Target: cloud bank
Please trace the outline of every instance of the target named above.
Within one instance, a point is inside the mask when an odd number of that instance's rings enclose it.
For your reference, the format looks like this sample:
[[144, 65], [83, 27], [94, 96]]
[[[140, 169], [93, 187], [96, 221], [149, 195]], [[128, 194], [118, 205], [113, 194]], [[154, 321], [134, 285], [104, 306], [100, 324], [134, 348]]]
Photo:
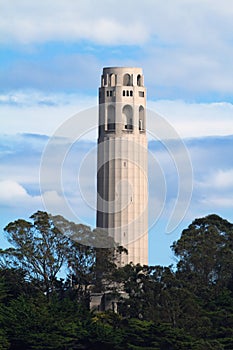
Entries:
[[204, 101], [232, 101], [233, 81], [232, 61], [233, 53], [232, 41], [233, 37], [232, 7], [227, 0], [220, 1], [214, 0], [188, 0], [157, 1], [148, 0], [144, 3], [132, 1], [91, 0], [65, 0], [38, 2], [12, 0], [8, 2], [1, 1], [0, 46], [2, 50], [2, 78], [4, 89], [30, 88], [62, 91], [70, 89], [95, 93], [100, 71], [103, 66], [143, 66], [150, 99], [175, 98]]
[[158, 0], [154, 1], [148, 0], [144, 4], [130, 0], [126, 2], [121, 0], [117, 2], [104, 0], [99, 1], [81, 0], [77, 2], [70, 0], [46, 1], [46, 3], [36, 2], [32, 4], [30, 0], [12, 0], [9, 4], [1, 0], [2, 19], [1, 24], [1, 42], [11, 41], [24, 43], [59, 40], [75, 40], [86, 39], [94, 42], [111, 45], [128, 44], [145, 44], [149, 39], [156, 37], [158, 41], [175, 42], [177, 46], [188, 41], [190, 46], [202, 45], [204, 47], [210, 35], [214, 39], [211, 45], [224, 47], [224, 43], [232, 38], [232, 17], [233, 11], [227, 0], [220, 2], [216, 0], [195, 1], [173, 0], [165, 3]]
[[[2, 117], [1, 122], [2, 131], [7, 134], [26, 133], [31, 133], [42, 134], [52, 136], [58, 127], [71, 117], [77, 114], [80, 119], [80, 123], [84, 123], [84, 111], [97, 105], [96, 97], [71, 93], [46, 93], [36, 90], [18, 90], [0, 94], [0, 112]], [[180, 100], [157, 100], [156, 102], [148, 100], [148, 110], [157, 113], [167, 120], [182, 138], [188, 138], [206, 136], [225, 136], [233, 134], [233, 125], [232, 121], [233, 109], [233, 104], [225, 102], [203, 103], [190, 103]], [[97, 131], [90, 136], [86, 137], [93, 140], [97, 138]], [[98, 118], [96, 116], [96, 125], [92, 125], [97, 128]], [[154, 124], [153, 128], [156, 130], [159, 126]]]

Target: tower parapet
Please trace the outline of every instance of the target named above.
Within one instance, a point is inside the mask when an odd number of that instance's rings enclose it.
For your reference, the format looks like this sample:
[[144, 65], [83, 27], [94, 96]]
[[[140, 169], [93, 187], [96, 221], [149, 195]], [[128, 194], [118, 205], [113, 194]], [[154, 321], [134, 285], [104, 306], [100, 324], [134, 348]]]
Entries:
[[99, 115], [100, 119], [99, 122], [100, 128], [99, 133], [99, 137], [103, 136], [107, 133], [115, 133], [118, 137], [125, 133], [130, 133], [137, 134], [145, 132], [146, 128], [145, 112], [146, 102], [146, 90], [144, 86], [144, 79], [141, 68], [115, 68], [104, 68], [101, 78], [101, 86], [99, 89], [99, 97], [100, 111]]

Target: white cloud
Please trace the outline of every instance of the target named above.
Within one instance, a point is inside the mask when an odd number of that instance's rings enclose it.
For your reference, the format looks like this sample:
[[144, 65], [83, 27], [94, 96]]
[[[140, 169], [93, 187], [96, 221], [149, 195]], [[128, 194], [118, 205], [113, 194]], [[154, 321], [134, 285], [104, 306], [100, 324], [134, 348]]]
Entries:
[[33, 107], [36, 105], [43, 107], [60, 107], [65, 106], [76, 105], [78, 109], [86, 108], [88, 104], [92, 104], [96, 103], [97, 97], [92, 97], [87, 95], [75, 93], [68, 93], [70, 94], [62, 93], [47, 93], [40, 90], [27, 89], [25, 90], [13, 90], [6, 93], [0, 93], [0, 102], [3, 106], [6, 105], [24, 107]]
[[2, 15], [1, 26], [1, 41], [11, 41], [26, 42], [54, 40], [71, 40], [88, 39], [100, 43], [115, 44], [128, 43], [135, 44], [144, 43], [150, 37], [156, 36], [160, 41], [173, 42], [177, 43], [188, 42], [190, 46], [202, 43], [204, 47], [208, 39], [212, 39], [211, 45], [217, 45], [232, 35], [232, 8], [227, 0], [220, 1], [214, 0], [191, 0], [187, 1], [181, 0], [175, 0], [164, 2], [160, 0], [141, 2], [130, 0], [126, 2], [122, 0], [116, 1], [103, 0], [99, 1], [81, 0], [75, 2], [71, 0], [48, 0], [44, 2], [36, 2], [32, 4], [30, 0], [11, 0], [11, 2], [1, 1], [1, 11]]
[[[17, 60], [9, 60], [4, 68], [3, 77], [5, 88], [17, 88], [21, 86], [40, 88], [83, 89], [91, 82], [93, 89], [94, 83], [93, 77], [98, 69], [105, 64], [134, 65], [144, 66], [146, 84], [152, 92], [156, 89], [153, 97], [166, 96], [174, 98], [183, 96], [193, 99], [204, 96], [210, 97], [210, 93], [228, 94], [229, 99], [232, 95], [233, 83], [232, 59], [233, 55], [232, 41], [233, 37], [233, 8], [227, 0], [191, 0], [187, 1], [183, 0], [164, 1], [160, 0], [148, 0], [143, 3], [138, 1], [89, 0], [66, 0], [39, 2], [32, 3], [28, 0], [13, 0], [6, 2], [2, 1], [1, 8], [2, 19], [0, 25], [0, 42], [12, 46], [21, 52]], [[40, 45], [49, 42], [59, 44], [60, 50], [49, 48], [48, 59], [44, 59], [46, 48]], [[115, 47], [121, 54], [115, 55], [113, 49], [107, 50], [99, 45]], [[70, 52], [67, 48], [66, 44], [71, 42], [76, 44], [75, 49]], [[35, 58], [27, 53], [37, 49], [39, 55]]]
[[56, 191], [52, 190], [53, 191], [48, 191], [42, 194], [42, 198], [44, 207], [46, 211], [54, 215], [62, 215], [67, 218], [71, 220], [73, 220], [77, 219], [72, 210], [73, 209], [68, 206], [66, 200], [68, 199], [64, 197], [59, 195]]
[[210, 196], [210, 197], [203, 199], [200, 202], [201, 205], [210, 208], [212, 208], [212, 211], [220, 209], [228, 208], [232, 209], [233, 208], [233, 204], [232, 195], [231, 197], [223, 196]]
[[[229, 169], [231, 170], [222, 171], [224, 170], [219, 170], [215, 177], [214, 182], [213, 181], [214, 186], [222, 188], [229, 188], [229, 187], [233, 189], [233, 169]], [[233, 201], [232, 199], [232, 203], [233, 205]]]
[[16, 182], [8, 180], [4, 181], [1, 181], [0, 184], [0, 197], [2, 201], [6, 201], [11, 200], [15, 198], [24, 198], [28, 196], [26, 190], [20, 185]]
[[31, 206], [35, 207], [41, 205], [41, 201], [40, 196], [30, 196], [24, 187], [15, 181], [9, 180], [3, 180], [5, 181], [0, 181], [0, 201], [2, 206], [11, 206], [13, 207], [22, 206], [26, 207]]
[[6, 94], [1, 94], [0, 97], [0, 112], [2, 117], [1, 120], [1, 130], [6, 134], [27, 133], [31, 133], [48, 135], [52, 135], [59, 126], [69, 118], [81, 111], [91, 107], [96, 104], [96, 98], [83, 95], [73, 94], [54, 94], [44, 93], [34, 90], [26, 91], [13, 91]]
[[[2, 33], [1, 42], [5, 41], [9, 42], [10, 40], [22, 43], [40, 42], [59, 39], [60, 40], [74, 40], [87, 39], [98, 43], [111, 44], [114, 42], [132, 44], [144, 42], [147, 38], [147, 31], [142, 22], [136, 18], [132, 21], [129, 27], [128, 22], [120, 19], [119, 3], [100, 1], [98, 2], [82, 1], [75, 2], [70, 0], [62, 1], [57, 1], [49, 0], [45, 3], [35, 3], [31, 7], [31, 2], [26, 0], [19, 2], [13, 0], [10, 4], [4, 4], [2, 7], [3, 14], [0, 28]], [[125, 6], [125, 10], [129, 13], [129, 9]]]
[[[211, 157], [211, 149], [207, 150], [207, 155], [209, 152], [209, 159], [206, 159], [206, 163], [204, 165], [202, 160], [200, 156], [199, 165], [200, 169], [196, 169], [198, 165], [195, 164], [196, 170], [195, 168], [196, 175], [194, 189], [194, 197], [191, 204], [193, 216], [198, 216], [202, 215], [201, 213], [219, 213], [219, 215], [227, 216], [231, 218], [232, 221], [233, 197], [233, 168], [230, 168], [229, 167], [230, 165], [232, 167], [232, 160], [228, 161], [228, 169], [224, 169], [224, 164], [228, 156], [227, 151], [221, 154], [222, 160], [222, 164], [217, 155], [216, 159]], [[224, 152], [224, 148], [227, 146], [224, 146], [222, 150]], [[218, 145], [216, 142], [216, 147]], [[222, 169], [220, 168], [222, 165]]]
[[180, 136], [183, 138], [196, 137], [221, 135], [222, 136], [233, 134], [233, 125], [232, 121], [233, 111], [233, 105], [230, 103], [189, 103], [179, 100], [170, 101], [166, 100], [159, 100], [155, 102], [148, 102], [149, 108], [155, 111], [166, 119], [168, 123], [172, 125]]
[[[208, 174], [209, 175], [204, 178], [204, 181], [198, 183], [199, 186], [209, 189], [209, 188], [213, 190], [214, 191], [227, 191], [226, 195], [227, 194], [229, 194], [229, 190], [232, 190], [233, 193], [233, 169], [228, 169], [226, 170], [220, 169], [216, 171], [216, 172]], [[233, 204], [233, 199], [232, 201], [232, 206]]]
[[77, 219], [72, 210], [66, 203], [67, 199], [63, 196], [58, 195], [57, 191], [48, 191], [42, 194], [44, 196], [38, 195], [30, 195], [27, 191], [22, 185], [15, 181], [9, 180], [0, 181], [0, 205], [2, 212], [9, 210], [15, 210], [32, 213], [32, 211], [36, 211], [40, 209], [47, 211], [53, 214], [61, 214], [70, 219]]
[[233, 88], [231, 64], [233, 55], [233, 50], [230, 44], [223, 48], [210, 48], [211, 42], [206, 44], [205, 51], [198, 47], [190, 48], [188, 42], [181, 47], [167, 45], [163, 46], [158, 44], [148, 49], [146, 54], [142, 60], [142, 64], [144, 68], [145, 77], [150, 95], [154, 94], [153, 98], [166, 94], [175, 98], [178, 96], [183, 96], [193, 100], [197, 97], [204, 96], [210, 97], [210, 93], [216, 92], [221, 93], [221, 95], [232, 92]]
[[[0, 99], [1, 129], [5, 134], [28, 133], [42, 134], [51, 136], [59, 126], [62, 131], [62, 125], [73, 116], [78, 114], [80, 121], [80, 127], [84, 128], [88, 121], [86, 112], [93, 107], [97, 107], [96, 97], [74, 94], [62, 94], [44, 93], [40, 91], [32, 90], [22, 91], [13, 91], [6, 94], [1, 94]], [[159, 131], [156, 118], [153, 119], [153, 115], [157, 114], [163, 117], [166, 122], [179, 134], [181, 138], [208, 136], [223, 136], [233, 134], [233, 125], [232, 121], [233, 109], [233, 104], [224, 102], [214, 103], [190, 103], [180, 100], [157, 100], [156, 102], [148, 101], [148, 122], [149, 132]], [[97, 115], [91, 114], [91, 118], [92, 126], [97, 128], [98, 119]], [[84, 135], [87, 139], [96, 140], [97, 136], [96, 131], [90, 134]], [[74, 129], [71, 133], [75, 133]]]

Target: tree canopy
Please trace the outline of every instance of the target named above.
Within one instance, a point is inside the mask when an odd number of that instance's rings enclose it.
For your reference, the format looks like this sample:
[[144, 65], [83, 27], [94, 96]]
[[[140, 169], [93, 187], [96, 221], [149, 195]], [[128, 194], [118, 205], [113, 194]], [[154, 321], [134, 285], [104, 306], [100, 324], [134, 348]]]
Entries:
[[[233, 238], [233, 224], [216, 215], [212, 215], [196, 219], [182, 232], [180, 237], [171, 247], [177, 259], [177, 266], [145, 266], [129, 264], [121, 268], [116, 267], [112, 249], [102, 249], [93, 245], [96, 231], [84, 225], [72, 223], [61, 217], [53, 217], [44, 212], [38, 211], [32, 215], [29, 221], [20, 219], [8, 224], [5, 229], [5, 233], [12, 247], [1, 251], [0, 280], [0, 349], [70, 349], [92, 349], [203, 350], [233, 350], [233, 252], [232, 248]], [[118, 313], [108, 310], [94, 313], [90, 308], [91, 292], [104, 292], [108, 290], [118, 299]], [[89, 241], [90, 245], [81, 245], [82, 235]], [[115, 247], [119, 254], [126, 253], [122, 247]], [[58, 229], [58, 220], [64, 229]], [[110, 239], [101, 232], [104, 240]], [[98, 256], [99, 264], [95, 263]]]

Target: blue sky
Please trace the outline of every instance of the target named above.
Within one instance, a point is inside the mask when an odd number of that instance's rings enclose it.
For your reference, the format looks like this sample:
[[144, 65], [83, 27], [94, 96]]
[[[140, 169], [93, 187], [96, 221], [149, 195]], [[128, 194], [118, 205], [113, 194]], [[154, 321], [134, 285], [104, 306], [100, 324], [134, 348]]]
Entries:
[[[151, 166], [150, 175], [155, 183], [150, 192], [151, 208], [150, 218], [154, 224], [150, 231], [149, 263], [167, 265], [174, 262], [169, 246], [179, 237], [182, 230], [196, 217], [215, 212], [233, 223], [233, 71], [232, 67], [233, 57], [233, 6], [229, 1], [203, 0], [178, 0], [166, 1], [158, 0], [132, 1], [92, 0], [32, 2], [28, 0], [12, 0], [8, 2], [0, 0], [1, 21], [0, 26], [0, 116], [1, 120], [0, 143], [0, 181], [1, 229], [10, 221], [22, 217], [27, 218], [38, 209], [43, 209], [43, 199], [48, 197], [57, 210], [61, 209], [61, 193], [51, 190], [49, 181], [41, 192], [40, 173], [42, 155], [49, 140], [72, 116], [78, 113], [80, 125], [85, 128], [85, 110], [96, 106], [101, 71], [104, 66], [136, 66], [143, 68], [148, 95], [148, 108], [161, 116], [180, 136], [189, 151], [193, 172], [193, 185], [192, 198], [187, 212], [178, 214], [184, 219], [171, 234], [166, 233], [166, 227], [175, 204], [179, 185], [185, 189], [185, 183], [179, 184], [180, 178], [171, 156], [164, 146], [164, 141], [151, 138], [149, 144], [150, 153], [156, 158], [157, 169]], [[96, 216], [93, 208], [95, 188], [95, 171], [96, 131], [83, 133], [81, 138], [71, 149], [66, 159], [64, 172], [66, 200], [73, 206], [80, 221], [93, 225]], [[84, 165], [81, 169], [81, 183], [88, 203], [84, 204], [76, 180], [80, 167], [87, 155], [94, 165], [90, 172]], [[157, 168], [163, 176], [163, 182], [166, 192], [161, 197]], [[152, 125], [158, 136], [158, 126]], [[155, 211], [153, 218], [153, 204]]]

